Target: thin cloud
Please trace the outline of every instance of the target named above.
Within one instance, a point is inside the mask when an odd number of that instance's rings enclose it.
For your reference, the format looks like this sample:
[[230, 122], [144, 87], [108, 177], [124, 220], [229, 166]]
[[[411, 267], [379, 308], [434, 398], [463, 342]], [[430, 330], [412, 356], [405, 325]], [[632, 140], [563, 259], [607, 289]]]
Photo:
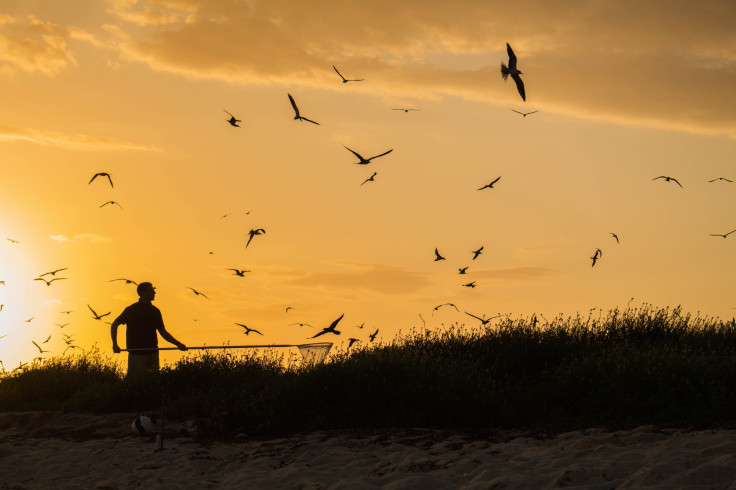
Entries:
[[69, 134], [57, 132], [43, 131], [27, 128], [21, 128], [0, 124], [0, 141], [13, 142], [24, 142], [76, 150], [107, 151], [128, 150], [161, 152], [160, 148], [149, 145], [141, 145], [111, 138], [80, 134]]
[[42, 21], [30, 15], [23, 18], [4, 16], [0, 19], [0, 28], [4, 31], [0, 33], [0, 61], [5, 72], [16, 70], [20, 70], [31, 73], [39, 72], [51, 77], [69, 66], [77, 66], [77, 61], [68, 49], [66, 41], [70, 34], [67, 30], [51, 23]]
[[486, 279], [494, 279], [504, 281], [513, 281], [532, 280], [560, 275], [559, 271], [552, 269], [537, 267], [515, 267], [513, 268], [507, 268], [488, 270], [482, 270], [473, 272], [473, 278]]
[[381, 265], [355, 265], [349, 270], [334, 272], [313, 272], [299, 278], [287, 281], [286, 284], [291, 285], [314, 287], [322, 287], [335, 290], [346, 291], [362, 290], [385, 295], [408, 294], [415, 292], [429, 284], [426, 275], [397, 267]]
[[[663, 0], [645, 3], [601, 2], [583, 7], [533, 0], [491, 5], [481, 0], [460, 0], [451, 6], [440, 3], [410, 0], [397, 9], [394, 2], [346, 0], [338, 5], [318, 1], [306, 3], [295, 0], [252, 0], [246, 4], [215, 0], [155, 1], [118, 0], [110, 11], [122, 21], [146, 27], [145, 36], [120, 46], [129, 58], [149, 64], [153, 69], [173, 72], [191, 78], [221, 79], [232, 83], [300, 83], [332, 89], [339, 86], [330, 65], [338, 64], [368, 80], [361, 89], [405, 97], [453, 95], [498, 105], [520, 103], [514, 89], [500, 80], [499, 63], [506, 58], [505, 42], [513, 44], [527, 86], [528, 104], [544, 110], [594, 120], [712, 134], [736, 134], [736, 98], [728, 96], [736, 82], [736, 34], [731, 21], [736, 15], [736, 4], [714, 1], [672, 4]], [[466, 64], [446, 61], [454, 56], [474, 60]], [[478, 67], [478, 57], [485, 57], [488, 62]]]
[[51, 240], [61, 243], [86, 243], [95, 244], [108, 243], [112, 242], [112, 238], [103, 235], [92, 233], [83, 233], [79, 234], [75, 234], [71, 239], [62, 234], [58, 235], [49, 235]]

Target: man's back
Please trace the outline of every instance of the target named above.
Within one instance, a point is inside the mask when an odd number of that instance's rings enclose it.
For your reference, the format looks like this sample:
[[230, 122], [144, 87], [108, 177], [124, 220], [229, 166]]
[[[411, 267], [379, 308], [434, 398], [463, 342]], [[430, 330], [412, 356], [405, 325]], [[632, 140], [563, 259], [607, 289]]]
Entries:
[[130, 349], [149, 348], [156, 348], [158, 345], [158, 340], [157, 331], [163, 327], [163, 322], [160, 310], [149, 302], [139, 301], [125, 308], [116, 321], [126, 325], [126, 348]]

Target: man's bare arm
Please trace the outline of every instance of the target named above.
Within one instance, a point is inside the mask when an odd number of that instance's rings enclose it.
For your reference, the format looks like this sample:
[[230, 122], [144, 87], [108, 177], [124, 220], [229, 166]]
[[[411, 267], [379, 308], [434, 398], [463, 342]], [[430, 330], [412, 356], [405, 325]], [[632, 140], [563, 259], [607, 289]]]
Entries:
[[184, 351], [188, 350], [187, 349], [186, 345], [180, 342], [171, 335], [162, 325], [159, 329], [159, 332], [162, 337], [169, 342], [177, 346], [180, 350]]

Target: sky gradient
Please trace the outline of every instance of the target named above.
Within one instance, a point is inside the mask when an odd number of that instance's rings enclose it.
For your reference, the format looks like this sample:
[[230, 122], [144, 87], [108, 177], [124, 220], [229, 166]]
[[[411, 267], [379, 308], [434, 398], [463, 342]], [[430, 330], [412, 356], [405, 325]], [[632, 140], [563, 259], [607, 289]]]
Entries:
[[[318, 338], [341, 343], [354, 336], [364, 342], [375, 329], [384, 342], [413, 327], [442, 328], [454, 323], [479, 324], [469, 316], [582, 314], [644, 302], [727, 319], [733, 318], [736, 233], [725, 238], [710, 236], [736, 229], [736, 182], [708, 181], [721, 176], [736, 181], [736, 6], [731, 2], [495, 2], [221, 1], [211, 0], [75, 2], [75, 10], [55, 1], [9, 1], [0, 6], [0, 146], [3, 158], [0, 186], [0, 335], [0, 359], [8, 370], [39, 355], [33, 339], [54, 355], [65, 349], [62, 334], [73, 335], [79, 347], [112, 355], [108, 325], [91, 317], [87, 304], [110, 321], [138, 297], [133, 286], [109, 280], [119, 278], [153, 282], [168, 331], [186, 344], [301, 343], [319, 331], [291, 323], [325, 327], [342, 314], [341, 335]], [[499, 75], [507, 41], [515, 50], [526, 88], [527, 102]], [[64, 266], [63, 279], [46, 286], [34, 277]], [[362, 167], [344, 145], [366, 156], [394, 151]], [[286, 93], [293, 95], [303, 115], [321, 124], [296, 121]], [[264, 337], [245, 336], [235, 322], [263, 331]], [[102, 179], [87, 183], [96, 172], [110, 172], [115, 188]], [[242, 120], [240, 129], [228, 125], [225, 109]], [[266, 229], [245, 249], [249, 229]], [[332, 65], [346, 77], [366, 80], [342, 84]], [[590, 258], [597, 247], [604, 253], [593, 268]], [[673, 176], [682, 186], [656, 179], [659, 175]], [[432, 308], [447, 301], [461, 310]], [[476, 190], [501, 175], [493, 189]], [[434, 262], [435, 246], [448, 260]], [[408, 113], [391, 110], [402, 106], [422, 110]], [[239, 278], [226, 268], [249, 269]], [[472, 252], [482, 245], [484, 253], [472, 261]], [[540, 112], [523, 117], [511, 110]], [[375, 181], [359, 185], [376, 171]]]

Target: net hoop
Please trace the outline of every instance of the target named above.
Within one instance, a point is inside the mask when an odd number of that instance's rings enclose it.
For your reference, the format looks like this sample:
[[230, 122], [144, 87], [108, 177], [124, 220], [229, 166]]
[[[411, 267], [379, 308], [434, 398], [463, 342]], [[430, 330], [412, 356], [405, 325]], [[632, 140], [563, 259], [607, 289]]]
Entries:
[[324, 343], [316, 343], [296, 345], [302, 357], [303, 363], [306, 365], [312, 365], [324, 362], [333, 344], [333, 343], [326, 342]]

